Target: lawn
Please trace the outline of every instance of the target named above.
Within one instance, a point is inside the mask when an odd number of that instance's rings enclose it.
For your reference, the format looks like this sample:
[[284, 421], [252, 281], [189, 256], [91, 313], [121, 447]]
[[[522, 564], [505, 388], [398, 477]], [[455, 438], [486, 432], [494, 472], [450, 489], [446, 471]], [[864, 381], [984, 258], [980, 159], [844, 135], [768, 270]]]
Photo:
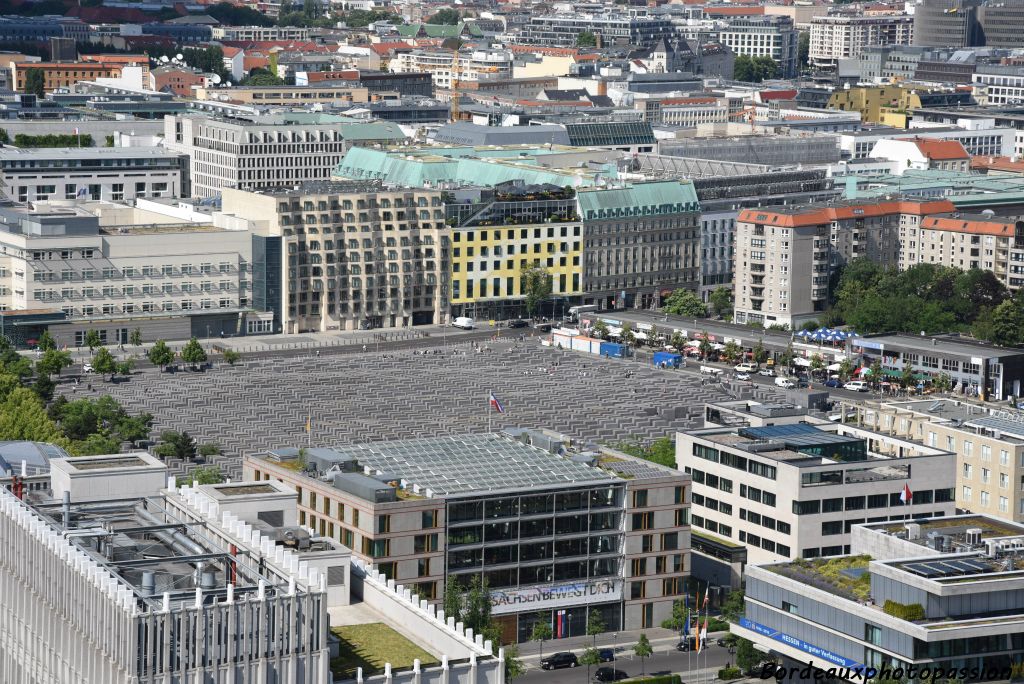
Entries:
[[435, 657], [420, 648], [390, 627], [382, 623], [366, 624], [336, 627], [331, 630], [341, 640], [339, 657], [331, 660], [331, 670], [335, 677], [350, 678], [355, 679], [357, 667], [362, 667], [364, 677], [383, 673], [385, 663], [391, 663], [393, 670], [399, 668], [411, 668], [414, 660], [418, 658], [423, 666], [439, 663]]

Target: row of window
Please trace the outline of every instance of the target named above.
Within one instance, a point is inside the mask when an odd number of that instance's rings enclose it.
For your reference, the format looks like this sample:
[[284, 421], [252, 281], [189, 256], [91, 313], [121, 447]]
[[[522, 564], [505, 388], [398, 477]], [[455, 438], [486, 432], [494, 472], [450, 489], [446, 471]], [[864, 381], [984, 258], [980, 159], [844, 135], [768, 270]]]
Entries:
[[[902, 505], [899, 492], [879, 494], [843, 497], [804, 501], [792, 501], [792, 510], [795, 515], [812, 515], [822, 513], [834, 513], [846, 511], [894, 507]], [[954, 502], [955, 494], [953, 487], [933, 490], [922, 490], [913, 492], [913, 505]]]
[[734, 468], [773, 480], [778, 476], [776, 467], [733, 453], [716, 449], [699, 443], [694, 443], [693, 450], [693, 455], [697, 457]]
[[791, 548], [787, 545], [782, 544], [755, 534], [741, 530], [739, 533], [739, 541], [753, 547], [759, 547], [770, 552], [789, 557], [791, 553]]

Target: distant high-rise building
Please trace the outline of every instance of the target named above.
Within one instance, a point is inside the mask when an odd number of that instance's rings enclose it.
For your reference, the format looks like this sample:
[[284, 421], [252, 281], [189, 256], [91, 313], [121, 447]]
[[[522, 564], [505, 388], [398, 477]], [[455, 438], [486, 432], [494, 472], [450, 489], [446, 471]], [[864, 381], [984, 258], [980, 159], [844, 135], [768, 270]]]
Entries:
[[979, 46], [1002, 47], [1024, 47], [1024, 35], [1020, 32], [1024, 23], [1024, 0], [921, 0], [915, 9], [914, 28], [914, 44], [935, 47], [962, 47]]

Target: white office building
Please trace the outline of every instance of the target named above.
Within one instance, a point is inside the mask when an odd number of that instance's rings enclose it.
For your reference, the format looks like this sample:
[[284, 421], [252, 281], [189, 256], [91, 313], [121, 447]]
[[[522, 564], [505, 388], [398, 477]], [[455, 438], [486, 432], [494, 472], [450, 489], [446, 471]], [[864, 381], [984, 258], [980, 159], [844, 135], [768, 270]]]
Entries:
[[717, 40], [730, 48], [738, 56], [744, 55], [752, 57], [769, 57], [777, 63], [779, 68], [778, 77], [785, 79], [794, 78], [798, 72], [798, 43], [799, 33], [794, 26], [791, 18], [783, 16], [762, 16], [760, 17], [745, 17], [734, 19], [719, 31]]
[[812, 19], [810, 25], [809, 59], [812, 67], [828, 69], [835, 69], [840, 59], [858, 59], [865, 49], [870, 46], [911, 45], [913, 35], [913, 17], [908, 15], [863, 16], [843, 15], [841, 16], [820, 16]]
[[456, 60], [450, 50], [417, 50], [396, 54], [389, 64], [389, 70], [393, 73], [430, 73], [435, 87], [442, 89], [450, 89], [454, 80], [462, 84], [491, 80], [508, 79], [512, 77], [513, 55], [509, 50], [469, 50], [461, 52]]
[[184, 155], [157, 147], [19, 148], [7, 146], [0, 148], [0, 187], [8, 199], [17, 202], [82, 199], [119, 201], [140, 198], [174, 198], [189, 195], [187, 168], [188, 160]]
[[[731, 424], [677, 433], [677, 466], [693, 477], [692, 524], [695, 532], [747, 547], [749, 564], [849, 554], [851, 526], [861, 523], [951, 515], [955, 512], [956, 454], [911, 440], [848, 425], [815, 421], [800, 410], [778, 412], [779, 407], [749, 402], [733, 415]], [[908, 506], [900, 502], [905, 486], [913, 493]]]

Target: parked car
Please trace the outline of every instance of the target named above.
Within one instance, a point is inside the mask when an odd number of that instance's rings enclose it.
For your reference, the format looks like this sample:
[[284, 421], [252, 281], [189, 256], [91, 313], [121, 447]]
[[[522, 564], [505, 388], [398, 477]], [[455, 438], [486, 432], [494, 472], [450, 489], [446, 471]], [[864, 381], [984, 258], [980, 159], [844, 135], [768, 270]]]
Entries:
[[759, 375], [767, 377], [775, 377], [776, 374], [775, 371], [769, 368], [765, 368], [758, 371]]
[[94, 373], [94, 369], [92, 365], [90, 363], [87, 363], [83, 364], [83, 372], [86, 373], [90, 373], [88, 374]]
[[832, 388], [840, 388], [843, 386], [843, 382], [837, 378], [830, 378], [824, 382], [824, 386]]
[[844, 384], [843, 389], [861, 392], [867, 392], [869, 389], [867, 382], [863, 381], [852, 381]]
[[541, 668], [545, 670], [549, 670], [570, 667], [578, 667], [578, 660], [576, 656], [570, 652], [558, 652], [541, 660]]
[[699, 370], [701, 374], [720, 375], [725, 371], [714, 367], [706, 366], [701, 365]]
[[776, 377], [774, 383], [778, 387], [786, 389], [793, 389], [797, 387], [796, 383], [792, 380], [788, 378], [782, 377]]
[[696, 649], [696, 640], [694, 636], [690, 636], [686, 638], [679, 641], [676, 646], [676, 650], [684, 652], [691, 651]]
[[751, 376], [749, 372], [743, 372], [737, 371], [735, 374], [735, 378], [739, 380], [750, 380]]
[[550, 332], [552, 329], [552, 325], [549, 323], [539, 323], [534, 326], [537, 331], [542, 332]]
[[749, 363], [742, 363], [735, 366], [734, 369], [737, 373], [750, 373], [756, 371], [756, 365]]
[[727, 647], [735, 645], [736, 641], [736, 636], [731, 633], [717, 639], [716, 644], [721, 647]]
[[610, 648], [598, 649], [598, 654], [600, 662], [611, 662], [615, 660], [615, 655], [613, 649]]
[[528, 327], [529, 324], [528, 321], [521, 319], [514, 319], [507, 322], [509, 323], [506, 325], [510, 328], [523, 328]]
[[611, 667], [599, 667], [595, 672], [593, 678], [595, 682], [611, 682], [620, 681], [628, 678], [628, 674], [623, 671], [615, 669]]

